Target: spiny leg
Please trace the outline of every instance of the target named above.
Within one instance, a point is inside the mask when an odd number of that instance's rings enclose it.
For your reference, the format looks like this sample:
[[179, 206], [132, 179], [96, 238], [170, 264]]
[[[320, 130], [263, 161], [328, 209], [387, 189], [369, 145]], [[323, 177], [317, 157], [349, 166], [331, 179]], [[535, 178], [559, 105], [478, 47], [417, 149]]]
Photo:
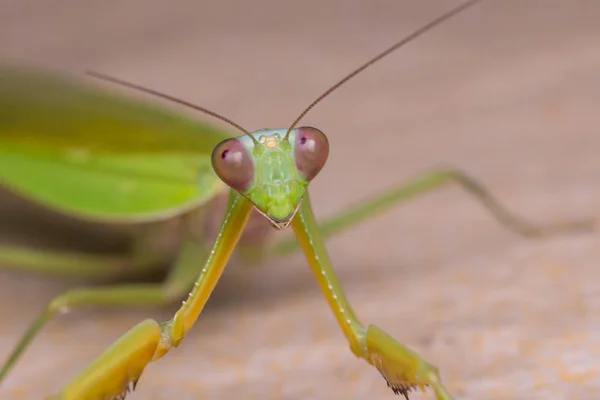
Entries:
[[[477, 181], [459, 170], [451, 169], [443, 169], [423, 174], [404, 184], [394, 187], [383, 193], [362, 202], [332, 217], [327, 218], [319, 224], [321, 235], [325, 238], [333, 235], [364, 221], [373, 216], [387, 210], [398, 203], [411, 199], [416, 196], [439, 188], [448, 183], [456, 183], [470, 194], [492, 213], [497, 221], [507, 228], [525, 237], [541, 237], [590, 231], [595, 228], [595, 222], [591, 219], [562, 222], [537, 226], [514, 214], [505, 207], [491, 195], [490, 191]], [[283, 255], [297, 249], [298, 242], [292, 237], [275, 244], [271, 255]]]
[[[95, 305], [124, 306], [147, 306], [167, 304], [175, 299], [183, 297], [189, 289], [197, 275], [196, 262], [206, 256], [206, 250], [195, 240], [190, 238], [182, 246], [178, 257], [164, 282], [153, 284], [123, 284], [70, 290], [59, 295], [49, 302], [44, 311], [31, 324], [0, 369], [0, 382], [7, 375], [25, 350], [46, 323], [59, 312], [76, 307]], [[88, 264], [82, 265], [81, 269], [89, 268], [101, 268], [100, 262], [102, 258], [96, 259], [92, 257], [87, 258], [83, 255], [65, 259], [61, 258], [57, 259], [73, 262], [70, 266], [76, 272], [74, 263], [80, 257], [84, 260], [92, 261], [92, 265]], [[110, 271], [110, 265], [106, 268]]]
[[[215, 242], [209, 255], [187, 299], [179, 309], [172, 320], [161, 323], [148, 319], [136, 325], [119, 339], [62, 389], [60, 393], [52, 397], [53, 400], [92, 400], [123, 399], [127, 392], [135, 386], [147, 364], [160, 358], [172, 348], [177, 347], [198, 318], [222, 273], [244, 228], [252, 208], [251, 203], [232, 190], [228, 209]], [[199, 258], [195, 257], [189, 260], [190, 265], [195, 265]], [[184, 286], [189, 290], [188, 284]]]
[[300, 208], [292, 223], [293, 229], [315, 277], [335, 317], [350, 345], [352, 352], [377, 368], [386, 381], [389, 387], [397, 394], [403, 394], [408, 400], [408, 393], [415, 389], [423, 389], [428, 386], [432, 388], [439, 400], [451, 400], [452, 397], [441, 382], [437, 368], [424, 360], [414, 351], [398, 342], [375, 326], [370, 325], [365, 329], [356, 316], [347, 300], [339, 283], [326, 250], [310, 205], [308, 195], [306, 195]]

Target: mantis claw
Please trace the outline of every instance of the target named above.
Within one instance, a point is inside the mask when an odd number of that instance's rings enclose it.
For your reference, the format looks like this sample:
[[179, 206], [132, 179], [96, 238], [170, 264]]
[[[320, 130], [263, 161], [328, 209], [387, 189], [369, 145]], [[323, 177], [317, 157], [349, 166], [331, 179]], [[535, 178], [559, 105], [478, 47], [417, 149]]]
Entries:
[[367, 329], [365, 338], [366, 352], [364, 357], [367, 362], [376, 367], [386, 381], [389, 388], [397, 395], [402, 395], [409, 400], [409, 393], [418, 389], [425, 391], [429, 386], [433, 389], [438, 400], [453, 400], [453, 398], [444, 387], [439, 376], [438, 368], [426, 362], [414, 351], [398, 342], [376, 326], [370, 325]]
[[129, 393], [134, 391], [138, 382], [139, 378], [138, 379], [132, 380], [130, 384], [128, 384], [125, 390], [118, 395], [116, 396], [115, 400], [125, 400], [125, 399]]
[[136, 377], [136, 378], [128, 380], [125, 386], [125, 389], [115, 397], [115, 400], [125, 400], [128, 394], [131, 392], [135, 391], [135, 390], [139, 381], [140, 376], [141, 378], [141, 374]]
[[156, 352], [161, 346], [161, 328], [159, 324], [150, 319], [141, 322], [124, 335], [68, 384], [59, 394], [47, 400], [96, 400], [100, 399], [117, 400], [124, 400], [129, 393], [134, 391], [141, 376], [146, 366], [156, 358]]

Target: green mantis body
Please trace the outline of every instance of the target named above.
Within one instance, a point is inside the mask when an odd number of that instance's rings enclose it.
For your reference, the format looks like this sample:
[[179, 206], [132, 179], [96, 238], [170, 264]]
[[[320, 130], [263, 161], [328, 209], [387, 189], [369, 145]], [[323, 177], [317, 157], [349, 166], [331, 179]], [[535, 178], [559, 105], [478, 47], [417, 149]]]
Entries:
[[[509, 214], [477, 182], [457, 170], [432, 171], [317, 224], [311, 206], [307, 187], [326, 163], [329, 147], [327, 137], [315, 127], [294, 127], [311, 105], [289, 129], [265, 129], [234, 138], [212, 127], [160, 110], [49, 76], [6, 70], [0, 76], [0, 182], [9, 190], [59, 212], [89, 220], [118, 223], [141, 231], [129, 254], [117, 257], [89, 256], [7, 247], [0, 250], [0, 262], [17, 268], [103, 278], [129, 271], [145, 271], [161, 260], [162, 254], [151, 252], [145, 244], [154, 231], [144, 224], [161, 224], [174, 218], [180, 219], [183, 239], [166, 279], [160, 284], [124, 284], [72, 290], [52, 299], [1, 368], [0, 380], [5, 377], [44, 323], [63, 308], [90, 305], [157, 305], [185, 299], [171, 320], [161, 323], [148, 319], [136, 325], [51, 398], [56, 399], [121, 399], [138, 382], [146, 366], [179, 345], [196, 321], [251, 219], [260, 228], [271, 225], [280, 231], [291, 225], [299, 245], [353, 353], [377, 368], [394, 393], [406, 395], [415, 388], [431, 387], [439, 400], [453, 398], [441, 382], [437, 368], [375, 326], [363, 324], [354, 313], [341, 288], [324, 245], [325, 238], [399, 202], [454, 181], [478, 199], [506, 226], [528, 236], [582, 228], [579, 222], [538, 229]], [[204, 247], [202, 224], [213, 199], [227, 194], [227, 207], [211, 248]], [[283, 240], [259, 255], [279, 255], [295, 249], [296, 242]], [[405, 40], [349, 75], [325, 95], [365, 67], [395, 49]], [[408, 39], [430, 29], [431, 24]]]

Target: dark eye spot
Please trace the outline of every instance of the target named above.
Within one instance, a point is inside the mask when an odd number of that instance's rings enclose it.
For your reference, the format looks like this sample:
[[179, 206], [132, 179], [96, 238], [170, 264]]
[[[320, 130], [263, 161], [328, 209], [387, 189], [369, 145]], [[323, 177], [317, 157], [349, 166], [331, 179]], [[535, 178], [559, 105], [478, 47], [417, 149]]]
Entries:
[[306, 144], [307, 139], [304, 135], [302, 138], [301, 136], [300, 143], [302, 145]]
[[224, 150], [221, 155], [221, 158], [224, 159], [226, 158], [229, 152], [229, 150]]

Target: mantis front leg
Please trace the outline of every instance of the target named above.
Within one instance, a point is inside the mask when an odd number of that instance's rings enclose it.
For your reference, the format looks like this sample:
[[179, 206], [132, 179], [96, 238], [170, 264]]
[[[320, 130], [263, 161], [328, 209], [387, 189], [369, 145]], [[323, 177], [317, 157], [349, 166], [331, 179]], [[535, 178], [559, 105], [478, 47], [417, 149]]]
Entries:
[[150, 318], [135, 326], [95, 360], [56, 395], [50, 398], [54, 400], [88, 400], [123, 399], [126, 393], [136, 385], [147, 364], [162, 357], [172, 348], [178, 346], [197, 320], [220, 277], [244, 229], [252, 208], [252, 204], [236, 192], [231, 191], [227, 210], [211, 251], [187, 299], [169, 322], [158, 323]]
[[376, 367], [394, 393], [404, 395], [408, 400], [408, 393], [415, 388], [423, 389], [428, 386], [432, 388], [436, 394], [438, 400], [452, 400], [452, 397], [442, 384], [436, 367], [426, 362], [414, 351], [398, 342], [376, 326], [370, 325], [366, 328], [361, 324], [348, 302], [338, 281], [325, 247], [312, 211], [308, 195], [306, 195], [298, 212], [292, 223], [296, 236], [319, 285], [355, 355], [366, 360], [370, 364]]

